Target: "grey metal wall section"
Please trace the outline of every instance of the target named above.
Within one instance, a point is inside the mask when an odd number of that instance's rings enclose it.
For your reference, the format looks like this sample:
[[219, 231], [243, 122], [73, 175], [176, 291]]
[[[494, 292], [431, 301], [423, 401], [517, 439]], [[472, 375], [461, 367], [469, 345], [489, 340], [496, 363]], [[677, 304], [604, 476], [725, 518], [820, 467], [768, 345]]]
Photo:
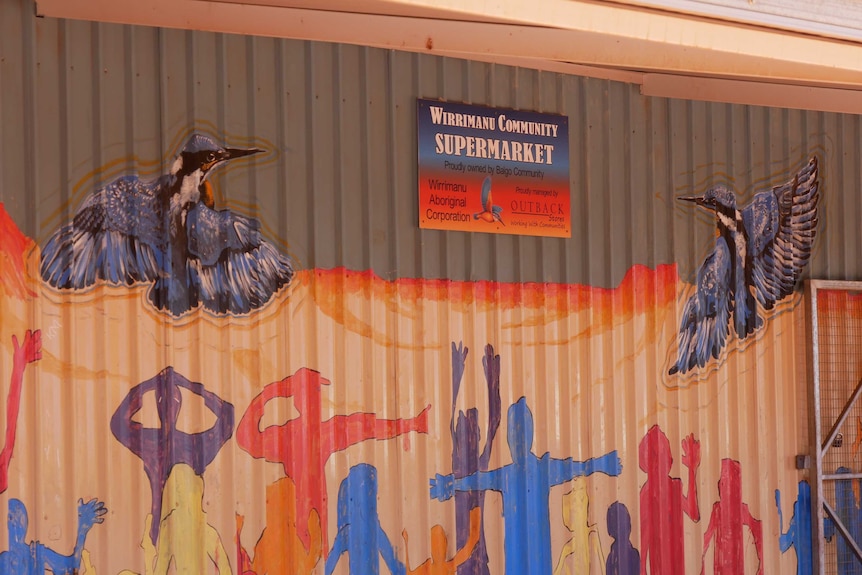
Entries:
[[[741, 192], [754, 193], [772, 174], [790, 174], [812, 152], [822, 153], [824, 186], [821, 235], [809, 274], [823, 278], [860, 278], [860, 118], [834, 114], [646, 98], [633, 85], [432, 56], [339, 45], [32, 18], [32, 3], [14, 0], [0, 7], [0, 199], [25, 233], [41, 242], [101, 181], [93, 175], [106, 164], [115, 170], [97, 175], [103, 180], [148, 165], [152, 174], [165, 170], [188, 129], [204, 129], [232, 143], [255, 142], [271, 152], [252, 169], [223, 175], [216, 182], [219, 205], [257, 213], [274, 237], [281, 238], [302, 267], [372, 269], [383, 278], [409, 277], [579, 283], [609, 287], [617, 285], [631, 264], [679, 263], [681, 278], [690, 280], [714, 233], [706, 213], [698, 214], [674, 197], [703, 191], [707, 185], [726, 178]], [[563, 114], [570, 118], [572, 237], [566, 240], [423, 230], [418, 229], [415, 98], [434, 98]]]

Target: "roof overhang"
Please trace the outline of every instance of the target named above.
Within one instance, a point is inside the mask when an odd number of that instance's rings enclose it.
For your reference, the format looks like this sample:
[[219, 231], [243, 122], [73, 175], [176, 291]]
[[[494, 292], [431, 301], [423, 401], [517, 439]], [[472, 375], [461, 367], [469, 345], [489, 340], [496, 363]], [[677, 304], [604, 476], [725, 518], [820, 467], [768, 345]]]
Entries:
[[[843, 29], [837, 21], [815, 21], [783, 15], [758, 18], [749, 11], [749, 21], [734, 21], [730, 0], [709, 3], [690, 0], [672, 0], [617, 3], [574, 0], [498, 0], [494, 2], [457, 0], [37, 0], [37, 14], [43, 16], [354, 44], [494, 62], [636, 83], [649, 95], [862, 114], [862, 42], [862, 26], [856, 26], [862, 12], [845, 16]], [[739, 6], [735, 20], [742, 20], [743, 12]]]

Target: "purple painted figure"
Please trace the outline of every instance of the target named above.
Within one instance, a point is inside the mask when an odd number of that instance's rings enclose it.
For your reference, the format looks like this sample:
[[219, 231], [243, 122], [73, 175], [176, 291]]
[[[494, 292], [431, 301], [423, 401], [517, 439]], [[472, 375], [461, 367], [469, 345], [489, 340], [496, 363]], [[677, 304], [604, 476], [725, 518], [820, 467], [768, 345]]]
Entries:
[[[152, 517], [160, 517], [163, 489], [170, 472], [174, 465], [181, 463], [189, 465], [197, 475], [203, 475], [206, 468], [233, 433], [234, 406], [205, 389], [201, 383], [191, 382], [169, 366], [154, 377], [133, 387], [111, 418], [111, 429], [117, 440], [141, 458], [152, 489]], [[177, 429], [177, 421], [182, 402], [181, 387], [200, 396], [209, 410], [215, 415], [216, 421], [210, 429], [196, 433], [187, 433]], [[150, 391], [154, 392], [160, 423], [159, 428], [146, 428], [132, 418], [142, 407], [144, 394]], [[153, 521], [150, 531], [151, 540], [155, 544], [158, 538], [159, 521]]]
[[609, 535], [615, 540], [611, 545], [606, 564], [606, 575], [638, 575], [640, 568], [640, 554], [630, 541], [632, 527], [630, 514], [626, 506], [622, 503], [616, 501], [609, 506], [607, 513], [607, 528]]
[[[480, 432], [478, 419], [479, 415], [477, 408], [469, 408], [466, 413], [459, 411], [456, 419], [455, 408], [465, 367], [468, 350], [461, 342], [457, 346], [452, 341], [452, 414], [450, 429], [453, 444], [452, 467], [455, 478], [462, 478], [479, 471], [488, 471], [492, 445], [501, 421], [500, 374], [500, 356], [494, 354], [493, 345], [486, 345], [483, 363], [486, 382], [488, 389], [488, 422], [487, 439], [479, 455]], [[456, 521], [456, 549], [461, 549], [468, 541], [470, 529], [470, 511], [477, 506], [484, 512], [485, 491], [467, 491], [455, 493]], [[458, 567], [458, 575], [489, 575], [488, 560], [484, 531], [484, 524], [480, 528], [480, 537], [469, 559]]]

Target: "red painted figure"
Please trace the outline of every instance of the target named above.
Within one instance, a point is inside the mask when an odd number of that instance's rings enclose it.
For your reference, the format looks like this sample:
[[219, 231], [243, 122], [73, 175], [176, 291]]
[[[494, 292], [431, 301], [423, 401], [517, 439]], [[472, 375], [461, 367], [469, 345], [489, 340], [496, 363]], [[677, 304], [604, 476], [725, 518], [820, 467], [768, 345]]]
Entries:
[[26, 365], [41, 359], [41, 333], [39, 329], [32, 333], [29, 329], [24, 336], [24, 344], [19, 346], [17, 336], [13, 335], [13, 367], [7, 401], [5, 444], [0, 455], [0, 493], [5, 492], [8, 486], [8, 470], [14, 448], [24, 372]]
[[691, 434], [682, 441], [682, 464], [688, 468], [688, 493], [684, 497], [682, 479], [669, 477], [673, 461], [669, 440], [658, 425], [653, 425], [646, 433], [639, 446], [639, 468], [647, 473], [647, 479], [641, 489], [640, 499], [641, 553], [640, 575], [646, 575], [648, 565], [650, 575], [681, 575], [685, 573], [683, 512], [696, 522], [700, 519], [695, 478], [700, 462], [700, 445]]
[[[428, 433], [428, 405], [416, 418], [391, 420], [378, 419], [374, 413], [359, 413], [335, 416], [325, 421], [321, 421], [321, 386], [331, 384], [317, 372], [307, 368], [301, 368], [293, 375], [268, 385], [252, 401], [237, 427], [237, 443], [254, 457], [282, 464], [286, 475], [292, 478], [296, 485], [297, 503], [297, 532], [307, 549], [311, 541], [308, 526], [309, 513], [313, 508], [319, 514], [323, 539], [324, 556], [328, 555], [327, 502], [325, 463], [332, 454], [360, 442], [371, 439], [389, 439], [411, 431]], [[266, 403], [275, 398], [293, 398], [294, 406], [299, 416], [281, 425], [269, 426], [261, 432], [260, 425]]]
[[745, 553], [743, 537], [743, 525], [747, 525], [752, 534], [759, 563], [757, 575], [761, 575], [763, 562], [762, 549], [762, 522], [752, 516], [746, 503], [742, 503], [741, 469], [739, 462], [729, 459], [723, 459], [718, 487], [719, 491], [719, 500], [714, 504], [704, 539], [701, 574], [704, 573], [704, 563], [710, 540], [714, 538], [714, 575], [740, 575], [744, 573], [745, 563]]

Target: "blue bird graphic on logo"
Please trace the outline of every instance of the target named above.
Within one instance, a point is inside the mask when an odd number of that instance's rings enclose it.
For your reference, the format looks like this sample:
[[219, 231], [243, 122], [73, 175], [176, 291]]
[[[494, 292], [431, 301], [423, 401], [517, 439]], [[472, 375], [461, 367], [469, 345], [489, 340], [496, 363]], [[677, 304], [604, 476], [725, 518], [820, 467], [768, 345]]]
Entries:
[[246, 314], [264, 305], [281, 288], [290, 282], [294, 274], [293, 261], [261, 237], [259, 221], [226, 210], [216, 210], [208, 177], [215, 168], [229, 161], [261, 152], [258, 148], [244, 149], [222, 147], [209, 137], [194, 133], [187, 141], [173, 163], [169, 173], [150, 181], [133, 176], [120, 177], [86, 199], [70, 222], [55, 232], [42, 249], [40, 273], [45, 282], [61, 290], [86, 288], [100, 282], [116, 286], [149, 283], [148, 300], [157, 308], [177, 317], [200, 306], [216, 314]]
[[481, 198], [483, 211], [472, 214], [474, 219], [480, 219], [487, 222], [492, 223], [496, 221], [505, 226], [505, 223], [501, 220], [502, 207], [493, 204], [491, 191], [492, 183], [489, 175], [483, 181]]
[[714, 249], [701, 264], [696, 276], [696, 292], [688, 300], [683, 311], [678, 340], [678, 358], [668, 374], [684, 373], [696, 366], [701, 368], [712, 358], [718, 358], [729, 334], [731, 322], [737, 336], [741, 341], [759, 328], [764, 320], [758, 315], [757, 302], [767, 311], [791, 293], [809, 260], [818, 224], [819, 181], [818, 159], [814, 157], [787, 183], [756, 194], [750, 203], [738, 210], [734, 192], [723, 186], [711, 187], [702, 196], [678, 197], [715, 213], [717, 232]]

